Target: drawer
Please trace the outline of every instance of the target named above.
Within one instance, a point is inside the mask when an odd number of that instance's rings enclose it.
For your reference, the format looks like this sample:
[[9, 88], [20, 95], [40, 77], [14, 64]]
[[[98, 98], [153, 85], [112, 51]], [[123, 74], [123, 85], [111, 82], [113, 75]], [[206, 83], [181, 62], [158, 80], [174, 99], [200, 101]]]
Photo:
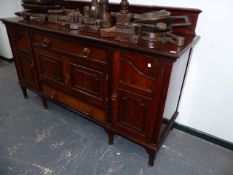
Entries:
[[42, 47], [51, 48], [49, 49], [54, 49], [59, 52], [65, 53], [67, 54], [76, 55], [84, 59], [88, 59], [103, 63], [107, 63], [108, 51], [107, 49], [90, 45], [77, 42], [61, 38], [43, 34], [36, 33], [32, 36], [34, 36], [34, 45], [38, 45]]
[[69, 96], [53, 88], [46, 85], [42, 85], [43, 90], [44, 94], [48, 96], [52, 99], [57, 100], [62, 103], [92, 118], [98, 121], [98, 122], [105, 123], [106, 116], [104, 111], [84, 102], [81, 101], [71, 96]]

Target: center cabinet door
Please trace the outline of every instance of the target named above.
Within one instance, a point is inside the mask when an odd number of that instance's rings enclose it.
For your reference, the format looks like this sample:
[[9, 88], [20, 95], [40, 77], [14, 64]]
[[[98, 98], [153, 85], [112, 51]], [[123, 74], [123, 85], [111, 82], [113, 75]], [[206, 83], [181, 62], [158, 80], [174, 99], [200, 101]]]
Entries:
[[36, 48], [34, 51], [35, 51], [36, 58], [38, 66], [40, 79], [41, 82], [49, 85], [62, 91], [65, 91], [66, 89], [67, 75], [65, 72], [65, 61], [64, 56], [61, 55], [61, 54], [51, 51], [47, 49], [40, 49]]
[[160, 62], [151, 58], [144, 57], [143, 55], [139, 55], [133, 54], [126, 52], [115, 52], [114, 56], [113, 67], [113, 76], [112, 105], [113, 127], [123, 135], [128, 136], [132, 139], [136, 141], [145, 142], [151, 139], [153, 131], [154, 124], [156, 119], [156, 112], [157, 110], [160, 91], [160, 81], [159, 73], [161, 70]]
[[81, 60], [77, 57], [69, 57], [68, 66], [69, 81], [68, 88], [69, 92], [73, 95], [84, 101], [89, 102], [95, 105], [100, 107], [105, 108], [107, 99], [107, 81], [108, 77], [107, 73], [107, 69], [101, 66], [95, 65], [93, 62], [92, 64], [85, 62]]

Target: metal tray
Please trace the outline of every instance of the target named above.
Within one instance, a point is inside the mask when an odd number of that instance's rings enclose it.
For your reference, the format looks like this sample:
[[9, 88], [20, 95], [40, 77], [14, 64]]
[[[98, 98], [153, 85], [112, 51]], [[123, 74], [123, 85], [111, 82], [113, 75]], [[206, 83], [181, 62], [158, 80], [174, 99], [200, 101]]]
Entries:
[[27, 4], [22, 4], [22, 6], [26, 9], [37, 10], [41, 11], [45, 11], [53, 9], [59, 9], [62, 7], [59, 5], [41, 5]]

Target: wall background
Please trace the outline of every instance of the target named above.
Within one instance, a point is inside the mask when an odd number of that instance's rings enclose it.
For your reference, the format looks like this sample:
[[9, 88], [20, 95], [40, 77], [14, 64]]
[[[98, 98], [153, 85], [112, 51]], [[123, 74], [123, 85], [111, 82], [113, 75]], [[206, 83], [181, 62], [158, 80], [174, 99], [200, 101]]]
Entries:
[[[207, 0], [155, 0], [129, 0], [129, 3], [168, 6], [198, 8], [203, 11], [199, 18], [196, 33], [202, 37], [200, 41], [195, 48], [190, 66], [189, 71], [183, 93], [179, 110], [180, 114], [177, 121], [179, 123], [196, 129], [223, 139], [228, 141], [233, 142], [233, 43], [232, 45], [233, 37], [232, 30], [233, 32], [233, 0], [227, 0], [215, 1]], [[121, 2], [117, 0], [112, 0], [109, 2]]]
[[[21, 0], [1, 0], [0, 3], [0, 18], [3, 18], [15, 16], [14, 14], [16, 11], [20, 11], [22, 9], [20, 3], [21, 5]], [[8, 37], [6, 31], [5, 25], [0, 21], [0, 56], [2, 56], [9, 59], [13, 58], [9, 43]]]
[[[216, 1], [206, 0], [155, 0], [128, 0], [132, 4], [143, 4], [152, 5], [171, 6], [197, 8], [201, 9], [203, 11], [199, 18], [197, 29], [197, 34], [202, 37], [200, 41], [195, 48], [190, 66], [189, 71], [183, 93], [179, 110], [180, 114], [177, 121], [179, 123], [196, 129], [223, 139], [228, 141], [233, 142], [233, 43], [232, 45], [233, 35], [231, 32], [233, 31], [233, 0], [227, 0]], [[20, 0], [1, 0], [0, 5], [0, 18], [5, 17], [12, 16], [14, 12], [19, 10]], [[6, 35], [1, 33], [3, 30], [0, 22], [0, 47], [4, 45], [5, 49], [0, 50], [0, 55], [8, 49]], [[109, 1], [119, 3], [121, 0], [111, 0]]]

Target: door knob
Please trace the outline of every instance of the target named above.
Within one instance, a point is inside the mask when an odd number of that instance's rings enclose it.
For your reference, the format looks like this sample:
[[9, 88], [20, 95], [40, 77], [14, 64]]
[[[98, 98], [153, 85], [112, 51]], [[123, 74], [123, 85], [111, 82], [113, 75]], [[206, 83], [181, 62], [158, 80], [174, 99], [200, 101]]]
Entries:
[[91, 110], [90, 107], [86, 106], [86, 107], [83, 112], [85, 115], [89, 115]]
[[88, 48], [84, 48], [82, 52], [81, 53], [82, 56], [84, 57], [88, 57], [88, 56], [90, 53], [90, 49]]
[[41, 44], [43, 45], [41, 46], [48, 47], [50, 43], [50, 40], [46, 38], [44, 38], [44, 39]]
[[56, 93], [57, 92], [53, 91], [50, 96], [52, 98], [54, 98], [56, 94]]
[[111, 98], [114, 102], [117, 98], [117, 93], [116, 89], [113, 89], [112, 96]]

